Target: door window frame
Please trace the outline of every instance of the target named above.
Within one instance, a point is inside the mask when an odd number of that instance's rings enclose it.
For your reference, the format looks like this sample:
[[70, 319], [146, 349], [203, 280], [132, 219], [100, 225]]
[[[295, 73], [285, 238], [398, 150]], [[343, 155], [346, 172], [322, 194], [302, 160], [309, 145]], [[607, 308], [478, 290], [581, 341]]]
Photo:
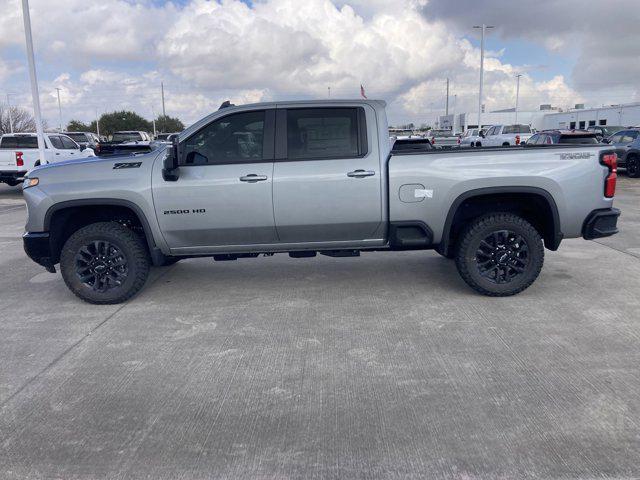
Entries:
[[[207, 167], [221, 165], [236, 165], [260, 163], [272, 163], [274, 159], [275, 123], [275, 108], [259, 108], [261, 109], [235, 111], [219, 117], [217, 117], [196, 131], [184, 140], [180, 141], [178, 145], [178, 158], [180, 167]], [[247, 159], [231, 160], [213, 163], [193, 164], [186, 163], [186, 157], [185, 144], [192, 138], [197, 135], [203, 130], [209, 128], [213, 123], [218, 122], [228, 117], [235, 115], [249, 113], [257, 113], [264, 112], [264, 117], [262, 159]]]
[[[276, 112], [275, 162], [300, 162], [364, 158], [369, 154], [369, 150], [367, 130], [366, 113], [363, 106], [326, 106], [321, 107], [313, 106], [300, 106], [302, 107], [284, 108], [279, 108]], [[287, 115], [288, 111], [299, 110], [338, 110], [336, 109], [355, 110], [356, 112], [358, 150], [360, 154], [346, 156], [342, 155], [334, 156], [326, 156], [302, 158], [294, 158], [290, 159], [288, 156], [288, 128]]]

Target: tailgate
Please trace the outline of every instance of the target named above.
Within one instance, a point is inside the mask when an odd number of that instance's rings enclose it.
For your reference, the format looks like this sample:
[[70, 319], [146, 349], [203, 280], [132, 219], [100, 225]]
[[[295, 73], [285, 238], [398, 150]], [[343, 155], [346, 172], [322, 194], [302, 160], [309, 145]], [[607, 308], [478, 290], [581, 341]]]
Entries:
[[5, 150], [0, 152], [0, 170], [17, 170], [15, 158], [15, 152], [12, 150]]

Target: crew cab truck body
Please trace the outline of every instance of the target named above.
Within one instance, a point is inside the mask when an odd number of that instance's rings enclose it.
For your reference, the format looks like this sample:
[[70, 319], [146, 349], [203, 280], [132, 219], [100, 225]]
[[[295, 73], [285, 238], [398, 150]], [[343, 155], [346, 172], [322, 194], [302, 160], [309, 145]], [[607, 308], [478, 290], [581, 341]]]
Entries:
[[494, 125], [487, 130], [480, 142], [481, 146], [485, 147], [516, 146], [526, 142], [533, 134], [530, 125], [514, 124], [512, 125]]
[[150, 265], [166, 265], [186, 257], [213, 256], [215, 260], [230, 260], [287, 251], [293, 257], [310, 257], [319, 253], [332, 256], [356, 256], [365, 251], [432, 249], [453, 259], [464, 280], [480, 293], [499, 296], [511, 295], [526, 289], [536, 278], [543, 264], [543, 245], [555, 251], [563, 238], [584, 237], [588, 239], [615, 234], [618, 211], [612, 207], [615, 184], [615, 154], [605, 147], [545, 147], [524, 149], [414, 150], [391, 151], [383, 101], [362, 100], [270, 103], [224, 108], [186, 129], [173, 144], [142, 155], [92, 159], [45, 166], [32, 171], [23, 186], [29, 214], [24, 239], [26, 254], [52, 272], [59, 262], [65, 282], [76, 295], [91, 303], [116, 303], [128, 299], [144, 285]]
[[[18, 185], [29, 170], [40, 164], [40, 156], [38, 148], [37, 137], [35, 133], [4, 134], [0, 139], [0, 181], [13, 186]], [[76, 158], [83, 158], [95, 155], [91, 148], [83, 148], [69, 137], [61, 134], [44, 134], [46, 164]]]

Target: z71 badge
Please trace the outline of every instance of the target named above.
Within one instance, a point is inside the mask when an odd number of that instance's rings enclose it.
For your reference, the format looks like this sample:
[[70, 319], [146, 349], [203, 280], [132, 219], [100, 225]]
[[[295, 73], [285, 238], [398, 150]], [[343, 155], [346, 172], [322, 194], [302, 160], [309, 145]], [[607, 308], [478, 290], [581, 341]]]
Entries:
[[202, 214], [206, 212], [206, 209], [186, 209], [182, 210], [166, 210], [164, 211], [164, 215], [185, 214]]

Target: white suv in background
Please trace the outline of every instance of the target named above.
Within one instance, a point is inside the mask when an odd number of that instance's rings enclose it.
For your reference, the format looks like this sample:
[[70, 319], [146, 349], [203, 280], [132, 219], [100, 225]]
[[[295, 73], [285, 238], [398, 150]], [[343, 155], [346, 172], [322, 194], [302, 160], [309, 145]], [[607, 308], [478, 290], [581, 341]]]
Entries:
[[534, 133], [529, 125], [521, 124], [514, 124], [512, 125], [496, 125], [488, 129], [483, 139], [481, 139], [481, 146], [485, 147], [506, 146], [515, 146], [527, 141]]

